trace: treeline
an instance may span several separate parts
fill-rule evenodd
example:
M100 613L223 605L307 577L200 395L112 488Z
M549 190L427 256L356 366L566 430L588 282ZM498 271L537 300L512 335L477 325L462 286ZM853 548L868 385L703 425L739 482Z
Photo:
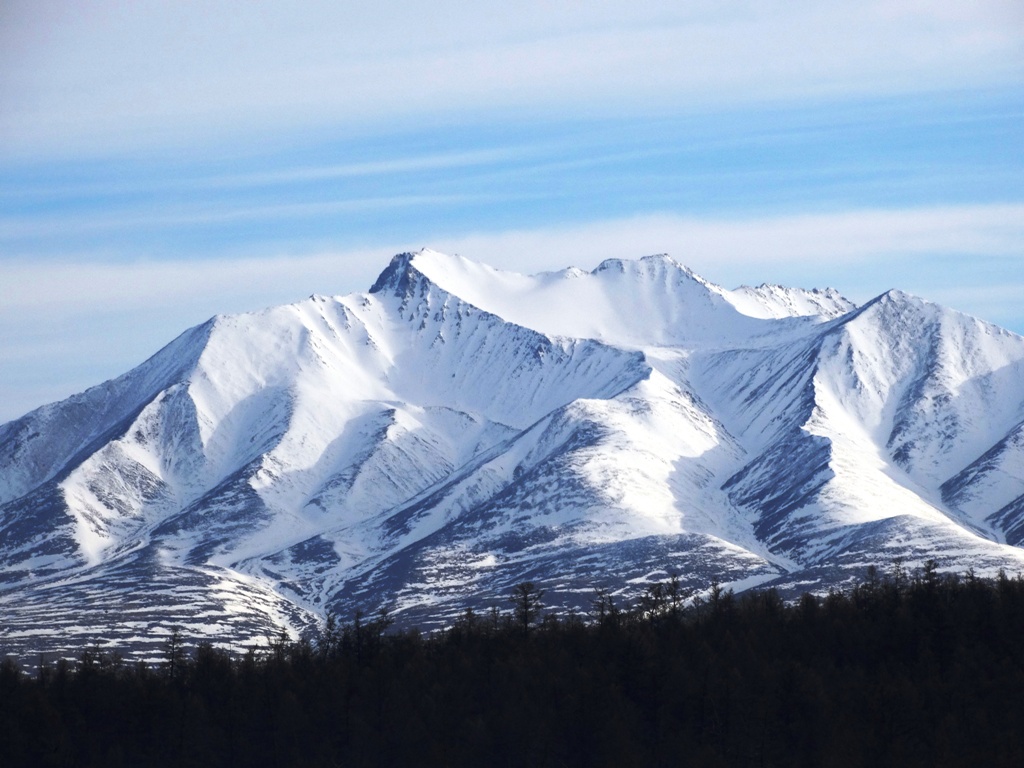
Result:
M11 659L0 665L0 766L645 766L1022 766L1024 761L1024 584L1020 578L939 575L931 563L918 573L872 574L852 590L785 604L773 590L736 596L719 588L695 601L671 581L651 587L637 605L620 608L608 594L597 594L591 615L543 616L543 594L529 583L518 586L505 611L465 615L447 631L425 635L412 631L391 632L386 616L328 627L313 641L275 643L237 658L206 644L187 654L175 636L161 665L130 665L96 652L25 673Z

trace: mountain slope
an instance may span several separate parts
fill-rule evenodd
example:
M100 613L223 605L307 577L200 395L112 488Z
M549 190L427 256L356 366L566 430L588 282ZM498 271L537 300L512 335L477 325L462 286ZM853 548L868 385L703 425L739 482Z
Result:
M112 381L0 427L0 650L67 650L98 639L151 655L174 626L198 638L221 633L236 648L281 631L300 632L333 610L344 615L388 605L404 621L444 620L467 605L500 603L510 586L528 577L545 585L552 606L586 608L596 586L627 596L671 572L696 591L716 581L743 587L771 583L790 590L839 584L867 566L935 559L946 569L1019 570L1024 561L1024 414L1024 338L894 290L857 309L837 293L764 286L727 291L663 256L526 277L427 251L395 257L368 293L332 298L315 296L296 304L211 321L187 332L138 368Z

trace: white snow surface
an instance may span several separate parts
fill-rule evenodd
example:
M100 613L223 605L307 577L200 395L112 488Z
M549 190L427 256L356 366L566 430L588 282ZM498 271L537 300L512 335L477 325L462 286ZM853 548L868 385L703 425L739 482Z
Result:
M807 291L766 285L729 291L707 281L665 255L648 256L636 261L608 259L590 273L574 268L528 276L503 271L456 256L425 250L416 254L410 265L438 286L506 320L547 334L596 339L615 345L629 347L714 345L766 332L763 319L806 318L812 323L835 317L853 309L853 304L834 291Z
M698 591L711 583L836 585L870 564L886 567L899 556L910 568L932 558L945 570L1019 571L1024 561L1024 338L896 290L857 308L835 291L762 286L729 290L711 284L666 256L606 261L591 273L574 268L526 277L430 250L396 256L369 293L307 300L254 313L218 318L187 332L132 372L0 427L0 650L67 647L102 630L146 655L139 625L192 627L198 638L220 631L233 647L283 629L294 634L323 620L325 613L390 606L408 620L443 620L469 605L500 601L510 585L528 578L544 584L555 607L586 607L596 585L632 595L651 579L676 573ZM42 634L57 596L67 617ZM129 594L121 624L114 630L108 610Z

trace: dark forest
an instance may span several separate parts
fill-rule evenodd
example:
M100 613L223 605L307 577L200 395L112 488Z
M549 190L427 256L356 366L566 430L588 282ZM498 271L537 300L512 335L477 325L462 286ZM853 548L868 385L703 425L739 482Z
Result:
M506 605L485 614L467 613L447 630L429 634L391 628L386 614L342 624L331 621L318 637L295 643L283 638L239 656L173 636L160 665L128 664L116 656L85 649L79 658L26 667L9 658L0 666L0 766L616 766L1024 766L1024 580L1003 575L994 580L939 574L931 563L919 572L871 573L848 591L784 602L772 590L735 595L717 587L700 599L686 599L674 581L652 585L636 605L618 606L609 594L597 593L589 615L545 616L542 593L529 584L518 586Z

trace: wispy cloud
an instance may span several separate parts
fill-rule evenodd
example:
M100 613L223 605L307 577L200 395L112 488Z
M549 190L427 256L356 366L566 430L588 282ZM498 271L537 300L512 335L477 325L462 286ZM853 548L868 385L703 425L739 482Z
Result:
M298 299L313 292L340 293L367 287L391 257L388 251L375 249L342 253L322 253L274 258L209 258L201 260L139 261L129 263L109 261L34 261L30 263L0 262L0 281L6 286L0 317L10 323L30 312L64 321L75 315L119 313L127 318L137 311L162 311L179 307L189 316L194 308L205 307L193 320L197 323L216 313L248 310ZM168 326L168 332L185 330Z
M453 121L478 112L615 114L624 111L675 112L703 105L856 94L876 94L1018 82L1024 69L1024 12L1014 0L819 2L651 2L628 7L619 3L521 3L389 2L366 8L352 3L310 2L297 14L293 6L263 3L208 2L199 14L192 5L167 1L142 4L11 1L4 4L0 36L0 136L9 151L56 151L62 146L123 147L208 134L225 135L316 125L363 126L389 121Z
M248 171L195 174L175 168L176 173L163 177L150 175L142 178L109 178L103 181L86 179L75 182L22 177L16 188L8 183L8 189L0 188L0 199L80 197L87 195L121 195L173 191L191 192L209 190L277 187L364 177L382 177L431 171L451 171L489 165L527 156L537 150L524 147L504 147L492 149L438 153L400 155L384 160L358 162L306 164Z
M444 236L422 244L396 242L367 248L262 258L231 257L148 261L46 260L0 262L0 282L8 287L0 313L22 312L46 304L49 311L89 311L114 304L130 311L141 306L189 304L201 296L239 308L239 296L255 307L316 291L334 293L365 290L396 250L427 246L515 271L541 271L573 265L591 269L605 258L633 258L664 251L710 278L728 285L739 274L747 280L769 279L781 269L788 271L826 264L830 271L889 259L893 278L905 273L900 259L974 256L1002 260L1012 269L1024 264L1024 204L1005 204L857 210L833 213L758 217L691 217L668 214L649 215L573 225Z
M1014 260L1024 259L1024 204L1005 204L857 210L832 213L745 218L741 217L701 218L666 214L543 229L472 235L442 239L437 247L477 255L498 265L538 267L568 258L588 265L607 257L669 251L679 260L710 273L741 270L802 267L827 261L831 268L898 256L975 254Z
M304 203L283 201L257 205L233 203L214 205L192 205L154 211L151 207L137 212L123 211L83 213L61 213L30 217L0 218L0 241L36 237L57 229L64 235L71 235L128 228L138 230L239 222L320 217L344 212L353 213L381 210L488 202L508 200L513 196L496 193L469 195L415 194L357 198Z

